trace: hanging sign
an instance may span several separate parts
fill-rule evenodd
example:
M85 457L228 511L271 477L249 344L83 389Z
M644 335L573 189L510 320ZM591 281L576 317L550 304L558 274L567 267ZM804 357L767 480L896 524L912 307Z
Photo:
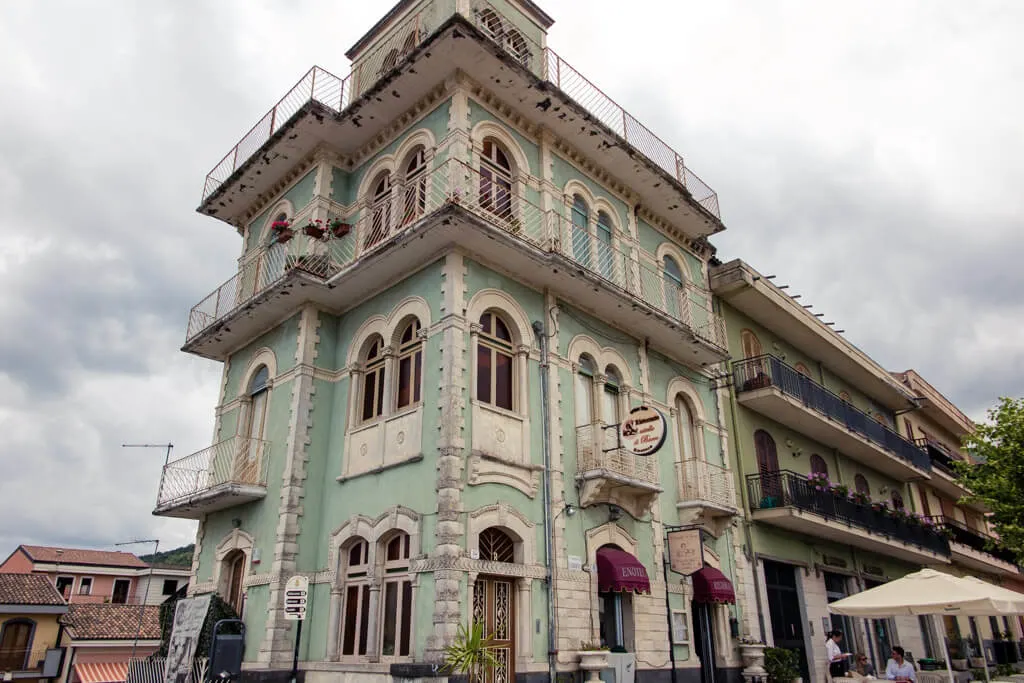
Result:
M671 531L667 534L669 554L669 562L671 570L676 573L688 576L693 574L703 568L703 548L700 528Z
M665 441L667 433L667 423L663 414L655 408L648 406L638 406L630 411L629 415L619 426L619 438L621 448L637 456L648 456L653 454L661 448Z

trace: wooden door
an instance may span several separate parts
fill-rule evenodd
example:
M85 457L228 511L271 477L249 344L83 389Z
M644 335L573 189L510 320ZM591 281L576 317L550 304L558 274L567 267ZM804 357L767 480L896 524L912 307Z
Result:
M491 635L495 644L493 653L497 663L493 670L485 671L479 683L515 683L515 616L514 583L512 579L500 577L481 577L475 582L473 598L473 620L484 625L484 636Z
M754 435L755 449L761 486L762 496L780 496L782 491L777 451L775 443L770 434L763 430L757 430Z
M23 670L26 666L32 637L33 625L26 621L12 621L4 624L0 644L0 670L5 671Z

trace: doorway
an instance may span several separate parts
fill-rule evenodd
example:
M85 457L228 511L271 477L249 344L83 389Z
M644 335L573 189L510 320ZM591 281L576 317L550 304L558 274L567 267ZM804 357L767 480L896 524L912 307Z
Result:
M496 661L496 666L487 669L481 683L509 683L515 680L515 647L514 638L516 622L513 579L502 577L493 577L488 576L478 578L474 584L473 601L473 621L483 624L484 635L493 634L492 639L494 646L492 653Z
M801 675L805 681L810 680L803 628L803 618L797 585L797 567L790 565L764 560L763 566L768 604L772 631L775 647L792 650L797 653Z
M701 683L717 683L716 674L716 656L713 631L713 621L711 611L711 605L704 603L691 602L691 612L693 616L693 643L700 663Z
M116 579L114 583L111 602L115 604L127 604L131 581L127 579Z

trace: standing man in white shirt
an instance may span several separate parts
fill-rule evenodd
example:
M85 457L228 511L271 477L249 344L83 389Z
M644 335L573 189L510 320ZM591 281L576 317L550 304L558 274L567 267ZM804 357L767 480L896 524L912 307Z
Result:
M832 678L846 677L847 665L847 659L851 656L850 653L843 653L839 644L842 640L844 634L840 631L836 630L829 633L826 643L826 652L829 665L829 672Z
M916 676L913 664L905 660L904 656L905 652L903 648L899 646L893 646L892 651L892 655L887 664L886 669L886 677L888 680L909 682L916 683Z

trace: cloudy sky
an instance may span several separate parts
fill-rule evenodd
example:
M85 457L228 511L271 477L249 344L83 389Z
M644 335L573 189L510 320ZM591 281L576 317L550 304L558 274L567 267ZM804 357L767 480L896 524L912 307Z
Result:
M390 7L390 0L182 0L26 1L0 2L0 236L0 468L0 556L25 542L103 547L138 538L159 538L164 549L192 541L194 524L150 516L164 455L161 449L122 449L121 443L172 443L178 457L210 446L220 365L179 353L189 307L231 275L240 244L231 227L194 213L206 173L312 64L346 75L345 50ZM548 44L683 154L688 164L719 192L727 232L715 238L723 260L740 255L766 273L773 273L890 369L916 368L971 415L980 418L998 395L1019 395L1024 384L1024 268L1024 137L1022 109L1024 2L859 1L855 2L633 0L629 16L613 0L537 0L557 20Z

